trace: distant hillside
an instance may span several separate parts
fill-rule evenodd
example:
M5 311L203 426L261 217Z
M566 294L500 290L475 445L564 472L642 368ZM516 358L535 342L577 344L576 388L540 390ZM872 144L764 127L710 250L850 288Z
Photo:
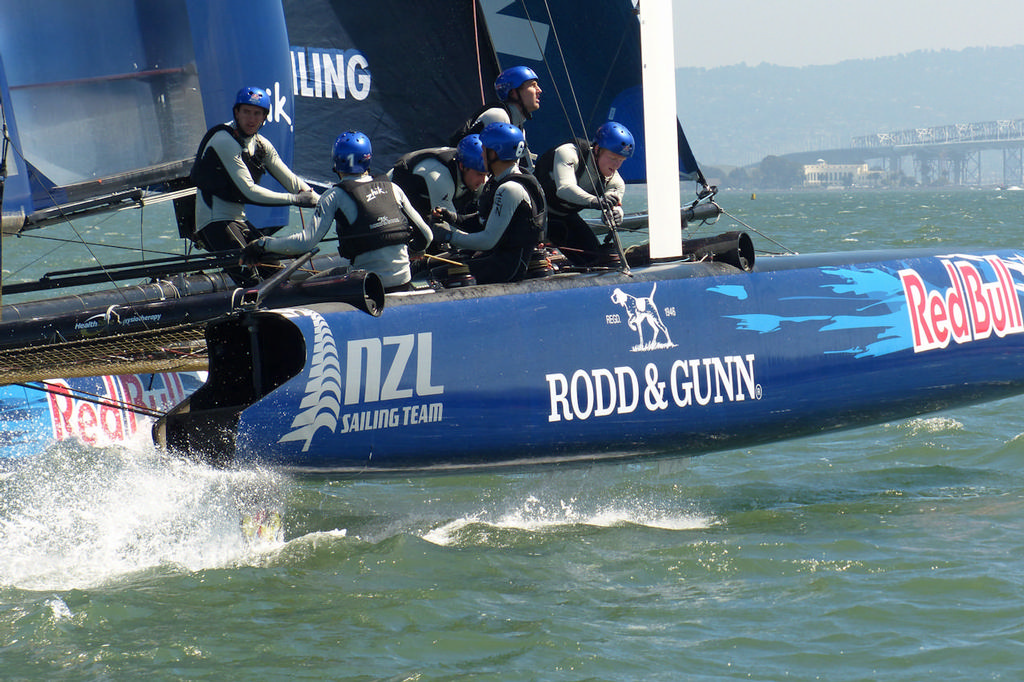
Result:
M922 51L896 57L848 61L833 65L796 68L770 65L721 67L712 69L688 68L677 70L677 95L679 116L698 161L705 166L741 166L759 162L767 155L846 146L852 137L909 128L1024 118L1024 45L1010 48L973 48L960 51Z

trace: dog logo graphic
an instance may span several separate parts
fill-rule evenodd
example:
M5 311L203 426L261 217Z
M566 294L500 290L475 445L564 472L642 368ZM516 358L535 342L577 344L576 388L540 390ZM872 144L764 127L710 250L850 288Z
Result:
M658 284L654 283L650 295L642 297L632 296L617 288L612 293L611 300L615 305L620 305L625 309L629 328L637 332L639 336L639 344L633 348L634 351L649 350L675 347L663 322L657 306L654 301L654 293ZM648 327L651 333L650 337L645 343L645 331Z

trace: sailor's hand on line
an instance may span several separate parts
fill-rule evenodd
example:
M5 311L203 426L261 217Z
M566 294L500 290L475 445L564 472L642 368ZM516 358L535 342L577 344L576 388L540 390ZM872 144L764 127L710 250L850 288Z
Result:
M447 208L438 206L434 208L431 214L431 222L434 223L446 222L450 225L456 225L459 221L458 215L454 212Z
M266 242L266 238L262 237L258 239L250 241L242 250L241 260L243 264L252 264L258 262L266 252L265 246Z
M293 204L300 207L315 207L319 197L313 191L307 190L293 195Z
M612 197L606 195L604 196L596 197L591 200L589 207L596 210L607 211L613 208L618 202Z
M621 206L617 205L610 209L602 212L602 223L611 227L621 227L624 216L624 212Z
M453 234L451 227L443 222L434 224L432 232L433 230L434 237L433 242L438 245L445 244L450 244L450 241Z

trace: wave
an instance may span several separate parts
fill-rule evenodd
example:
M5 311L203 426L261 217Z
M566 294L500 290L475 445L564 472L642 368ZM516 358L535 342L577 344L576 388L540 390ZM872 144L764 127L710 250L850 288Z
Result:
M603 528L634 526L674 531L704 529L716 523L714 517L698 513L664 509L634 500L622 500L589 509L577 499L559 500L547 505L531 494L520 506L500 512L482 510L459 517L422 533L419 537L434 544L444 546L465 543L475 537L486 543L493 539L485 530L539 532L575 529L584 526Z
M233 565L267 548L245 536L241 520L256 510L281 507L283 478L264 470L223 470L165 456L152 448L94 447L68 442L57 445L0 479L0 547L0 586L34 590L58 590L93 587L126 575L156 568L191 571Z

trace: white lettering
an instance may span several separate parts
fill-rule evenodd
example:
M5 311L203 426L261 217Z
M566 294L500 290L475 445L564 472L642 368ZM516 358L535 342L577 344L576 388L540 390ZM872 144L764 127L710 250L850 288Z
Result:
M442 394L444 390L444 385L435 386L431 384L432 350L432 333L426 332L417 334L417 367L415 389L417 396L424 396Z
M362 53L354 50L346 51L347 67L347 82L349 90L354 98L361 101L366 99L369 95L371 86L371 75L367 69L368 63Z
M347 348L346 378L345 385L345 397L344 404L349 405L359 402L359 391L364 375L366 379L363 402L377 402L380 398L381 360L381 339L372 338L371 339L353 340L348 341ZM366 354L366 365L364 374L362 360L364 350Z
M382 340L385 346L397 345L395 356L386 375L381 395L381 400L388 400L408 398L414 394L412 389L400 389L399 385L409 361L415 344L415 337L411 334L399 336L386 337Z
M349 96L358 101L365 100L370 94L372 79L365 55L358 50L350 49L345 51L328 49L320 50L304 47L291 47L291 53L294 96L344 100Z
M549 387L550 407L550 412L548 418L548 422L556 422L562 419L568 420L572 420L572 414L570 410L568 399L568 383L564 374L557 373L555 374L549 374L545 377Z
M615 410L616 402L615 382L612 373L604 369L597 369L592 372L594 379L595 406L594 413L594 417L602 417L610 414ZM605 396L604 385L607 385L608 394Z
M657 379L659 375L658 368L650 363L645 368L645 406L648 411L662 410L672 404L679 408L756 399L760 399L760 389L755 380L755 354L743 356L729 356L682 360L675 360L670 367L668 387L671 394L671 403L662 397L665 384ZM554 373L546 375L549 392L549 422L577 419L584 420L609 416L614 413L629 414L638 408L641 392L640 380L632 367L624 366L610 370L602 368L588 370L576 369L569 379L564 373Z
M577 370L573 375L571 383L572 392L571 397L571 402L575 416L580 419L587 419L590 415L594 405L594 395L593 386L590 381L590 375L586 372L582 370ZM582 392L585 398L585 408L581 408L579 398L581 392L579 387L582 382L584 389Z

